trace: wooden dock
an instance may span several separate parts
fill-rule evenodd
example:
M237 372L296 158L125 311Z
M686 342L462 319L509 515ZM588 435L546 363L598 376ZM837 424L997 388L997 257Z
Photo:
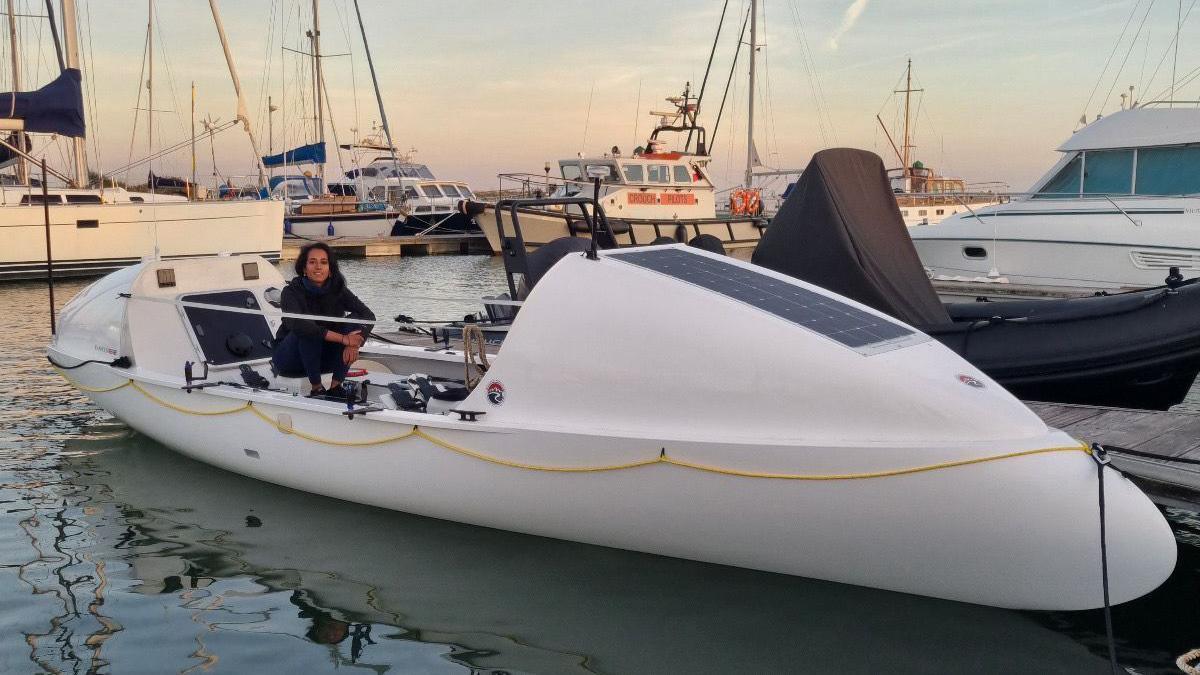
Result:
M1063 430L1082 440L1166 456L1200 460L1200 414L1180 411L1152 411L1065 404L1026 402L1049 425ZM1200 505L1200 466L1138 457L1112 452L1113 465L1132 477L1159 503L1196 510Z
M334 237L312 238L284 237L281 254L282 261L295 259L303 245L315 241L320 241L330 246L338 257L408 256L490 254L490 248L485 237L482 233L412 236L362 237Z

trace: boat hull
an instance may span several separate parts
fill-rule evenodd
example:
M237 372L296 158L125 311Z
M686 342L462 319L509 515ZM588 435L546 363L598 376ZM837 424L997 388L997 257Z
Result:
M1200 224L1200 208L1196 197L1133 197L1108 200L1084 199L1024 200L979 210L976 215L960 214L933 225L908 228L919 257L935 281L961 281L979 278L1002 278L1010 285L1031 287L1038 292L1112 291L1161 285L1172 267L1179 267L1185 278L1200 276L1200 251L1195 234Z
M845 480L799 480L740 475L655 461L656 456L745 471L838 474L921 466L997 454L996 448L828 447L625 438L602 434L447 424L421 427L424 434L372 445L344 446L404 434L413 427L366 416L349 421L335 405L326 410L256 403L255 410L224 414L216 425L212 413L234 409L245 400L199 390L189 395L173 387L140 382L139 386L89 394L95 402L140 432L185 455L240 474L310 492L416 514L549 537L996 606L1032 609L1084 609L1102 605L1095 463L1082 450L1064 450L894 476ZM1169 575L1175 560L1175 543L1169 528L1146 497L1119 473L1107 472L1108 558L1113 603L1126 601L1150 591ZM114 387L129 375L103 365L69 371L82 390ZM1072 442L1059 431L1003 449L1007 452ZM649 461L645 466L582 472L549 471L544 468L603 464L622 467Z
M684 243L702 234L712 235L721 241L727 253L747 260L760 239L766 222L762 219L738 218L697 220L664 220L654 221L626 220L616 221L616 239L619 246L647 245L663 236ZM563 213L543 209L521 208L518 217L527 250L533 250L558 238L572 236L588 238L588 234L580 216L572 216L570 224ZM499 231L496 222L497 215L494 206L488 205L476 219L493 252L498 254L501 250ZM514 230L510 211L502 210L500 214L506 233L511 236Z
M283 205L280 201L130 203L62 205L50 205L51 252L55 277L98 276L136 263L142 258L157 253L164 258L208 256L220 253L253 253L273 261L279 258L282 242ZM7 244L0 252L0 280L13 280L46 278L47 270L45 211L41 204L0 207L0 233Z

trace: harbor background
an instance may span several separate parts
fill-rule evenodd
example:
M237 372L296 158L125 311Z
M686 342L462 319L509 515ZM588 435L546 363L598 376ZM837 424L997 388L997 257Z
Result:
M0 288L0 311L9 324L0 334L0 364L8 374L0 408L0 672L321 672L356 666L381 672L466 673L941 672L1108 672L1101 612L1016 612L525 536L379 510L265 484L190 461L131 431L72 390L45 362L44 347L50 336L46 285L21 282ZM1168 507L1180 554L1175 574L1157 591L1113 610L1120 663L1143 673L1178 673L1173 660L1200 643L1200 514ZM504 290L502 261L483 255L343 260L350 286L383 318L402 313L421 319L451 319L479 309L471 302L403 301L404 295L478 297ZM59 308L89 282L74 279L55 286ZM1200 392L1194 389L1184 406L1200 411Z

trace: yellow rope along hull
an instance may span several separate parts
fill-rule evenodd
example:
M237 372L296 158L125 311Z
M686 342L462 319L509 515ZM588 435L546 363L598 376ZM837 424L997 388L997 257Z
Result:
M747 478L804 481L843 481L902 476L1030 456L1064 452L1092 453L1090 447L1084 444L1026 450L910 467L858 473L830 474L799 474L753 471L720 467L669 457L664 449L653 458L617 464L589 466L555 466L526 463L497 457L466 448L437 437L414 425L407 432L378 439L351 441L327 438L307 433L284 425L249 402L235 408L213 411L193 410L170 403L148 391L131 379L117 386L106 388L87 388L70 379L60 368L59 373L78 390L91 393L109 393L129 386L150 400L173 411L196 416L219 416L248 411L281 432L322 444L338 447L365 447L381 445L411 438L420 438L451 452L489 463L510 468L553 473L594 473L626 470L661 464L709 473Z

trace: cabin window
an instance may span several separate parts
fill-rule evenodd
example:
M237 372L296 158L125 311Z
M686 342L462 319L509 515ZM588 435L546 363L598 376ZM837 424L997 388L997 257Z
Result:
M1065 198L1078 196L1080 190L1081 156L1077 155L1041 189L1035 198Z
M1132 190L1133 162L1134 151L1130 150L1106 150L1085 152L1084 163L1084 174L1083 193L1088 194L1130 194Z
M585 173L595 168L603 169L608 171L608 175L601 178L602 183L617 183L621 182L619 170L616 165L606 164L590 164L586 165Z
M19 203L23 205L30 204L42 204L46 201L41 194L23 195ZM49 200L50 204L62 204L62 199L61 195L50 195Z
M467 186L458 186L458 189L464 198L473 198L474 196Z
M922 209L918 211L918 216L925 216L927 215L927 211L926 209Z
M968 246L963 248L963 253L966 258L971 259L987 259L987 250L981 247Z
M683 165L674 165L672 168L673 172L674 182L689 184L692 182L692 176L687 166Z
M361 174L366 177L377 177L379 173L378 169L372 167L369 167L362 169Z
M419 199L420 196L415 188L411 186L406 186L404 189L404 195L406 199Z
M456 188L452 185L441 185L440 187L447 197L459 197L461 196Z
M68 204L98 204L102 203L101 197L99 195L89 194L69 194L65 196Z
M130 202L137 203L143 203L144 201L145 200L141 197L136 196L132 196L129 198Z
M648 166L648 176L649 182L656 183L670 183L669 169L669 165L660 165L654 164Z
M334 195L349 196L356 196L356 190L353 185L346 185L333 183L329 185L329 192Z
M582 168L577 164L561 164L560 167L562 178L566 180L579 180L582 175Z
M944 215L945 212L944 209L937 209L935 213L937 214L935 215Z
M1189 194L1200 193L1200 145L1178 147L1148 148L1137 150L1136 189L1137 194L1156 195Z
M627 183L641 183L645 181L643 166L639 164L625 164L623 167L624 176Z
M432 198L438 198L443 196L441 192L436 185L421 185L420 187L425 196Z

